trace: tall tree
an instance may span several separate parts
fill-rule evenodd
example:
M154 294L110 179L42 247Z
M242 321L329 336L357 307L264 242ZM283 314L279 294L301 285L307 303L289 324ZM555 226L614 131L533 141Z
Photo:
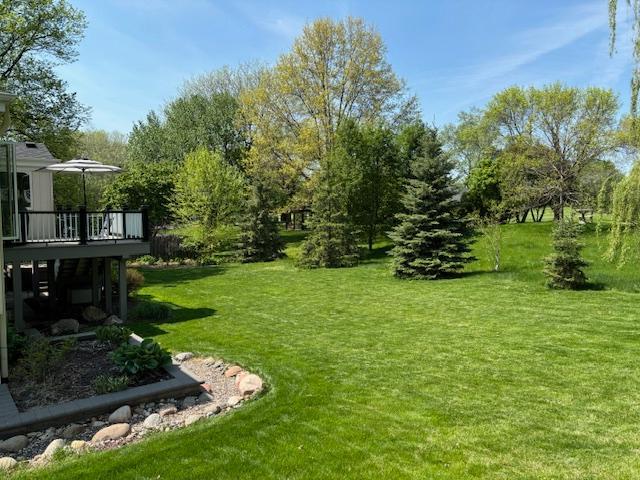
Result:
M584 89L567 87L557 83L540 88L529 88L511 87L499 93L490 101L485 113L485 120L496 126L499 132L499 141L503 147L517 142L520 148L529 149L532 156L538 160L528 165L532 173L545 188L544 197L553 207L556 218L562 218L565 206L578 203L579 177L590 163L603 159L616 148L614 139L615 117L618 107L617 99L611 91L593 87Z
M11 91L18 96L12 107L12 128L7 134L15 139L45 142L56 158L71 158L75 138L74 134L86 119L89 110L78 102L75 94L68 91L66 82L59 78L55 70L58 65L72 62L77 56L76 46L82 38L86 27L84 14L64 0L0 0L0 89Z
M348 213L354 225L363 233L370 251L377 235L390 227L395 213L399 210L399 196L402 184L402 164L393 132L389 128L375 124L367 124L360 126L352 120L347 120L339 127L336 139L335 155L344 156L347 181L345 187L348 192Z
M611 227L608 250L606 256L611 261L623 264L629 261L637 261L640 255L640 161L633 166L629 174L616 186L613 197L613 203L611 215Z
M201 147L185 157L184 163L180 166L176 176L175 193L175 212L178 218L185 223L196 222L207 232L222 224L236 221L244 206L245 196L245 179L237 168L227 163L219 152L213 152Z
M469 245L472 232L469 221L463 217L453 184L452 176L453 164L443 152L435 130L431 130L425 138L425 151L423 156L417 158L412 165L412 176L408 181L406 192L402 198L405 211L397 215L398 224L390 234L394 245L391 251L393 274L399 278L436 279L460 271L471 258Z

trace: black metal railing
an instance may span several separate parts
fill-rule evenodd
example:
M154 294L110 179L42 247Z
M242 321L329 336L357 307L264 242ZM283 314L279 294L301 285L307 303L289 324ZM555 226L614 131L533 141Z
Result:
M148 212L146 208L137 211L124 209L120 210L90 211L83 207L75 210L41 211L19 211L20 243L72 243L87 244L88 242L134 240L149 241L149 227Z

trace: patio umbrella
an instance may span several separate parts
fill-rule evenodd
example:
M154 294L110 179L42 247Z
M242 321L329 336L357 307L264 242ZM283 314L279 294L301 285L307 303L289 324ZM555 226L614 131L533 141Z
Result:
M85 173L117 173L122 170L120 167L104 164L100 162L84 158L76 158L68 161L50 165L37 170L44 170L67 173L82 173L84 206L86 207L87 203L86 192L86 184Z

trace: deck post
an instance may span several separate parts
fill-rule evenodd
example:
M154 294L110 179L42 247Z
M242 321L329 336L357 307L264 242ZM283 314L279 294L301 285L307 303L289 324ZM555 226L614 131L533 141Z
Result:
M47 260L47 288L49 301L50 303L54 300L56 296L55 287L55 260Z
M25 331L23 305L21 261L14 261L12 265L13 288L14 306L14 323L17 331Z
M101 284L99 274L99 267L98 258L91 258L91 267L92 289L92 303L94 306L98 306L100 302L100 294Z
M127 286L126 263L126 258L122 257L118 259L119 265L119 283L118 287L119 305L119 315L122 321L127 321Z
M40 295L40 289L39 266L39 260L32 260L32 289L34 298L38 298Z
M113 313L113 293L111 273L111 258L105 257L104 260L104 284L105 294L104 292L105 300L105 311L110 314Z

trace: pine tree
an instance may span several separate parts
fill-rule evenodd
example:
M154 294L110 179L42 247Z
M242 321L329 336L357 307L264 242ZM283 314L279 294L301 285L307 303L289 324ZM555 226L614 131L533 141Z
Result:
M283 242L279 234L278 224L274 219L271 212L268 195L263 185L253 185L244 220L241 225L242 229L241 242L241 256L244 262L272 261L283 256Z
M587 278L582 269L589 264L581 257L581 251L584 245L578 241L579 227L573 220L562 220L557 223L553 231L553 243L554 253L545 259L545 267L544 272L547 277L547 285L552 288L563 289L578 289L586 286Z
M411 174L402 201L404 212L396 215L398 224L389 236L395 244L390 253L393 257L392 266L395 276L403 278L428 279L437 279L460 271L466 263L474 258L469 255L472 232L470 221L463 216L459 202L455 198L455 192L451 174L453 166L449 159L442 152L441 144L437 139L437 132L432 129L427 132L424 139L425 144L423 153L412 161Z
M356 232L350 220L347 210L347 189L345 183L348 176L347 168L342 155L334 153L325 161L317 175L319 175L312 203L312 215L309 222L311 232L302 246L302 254L298 264L303 267L314 268L319 267L334 268L355 266L358 262L359 252Z

